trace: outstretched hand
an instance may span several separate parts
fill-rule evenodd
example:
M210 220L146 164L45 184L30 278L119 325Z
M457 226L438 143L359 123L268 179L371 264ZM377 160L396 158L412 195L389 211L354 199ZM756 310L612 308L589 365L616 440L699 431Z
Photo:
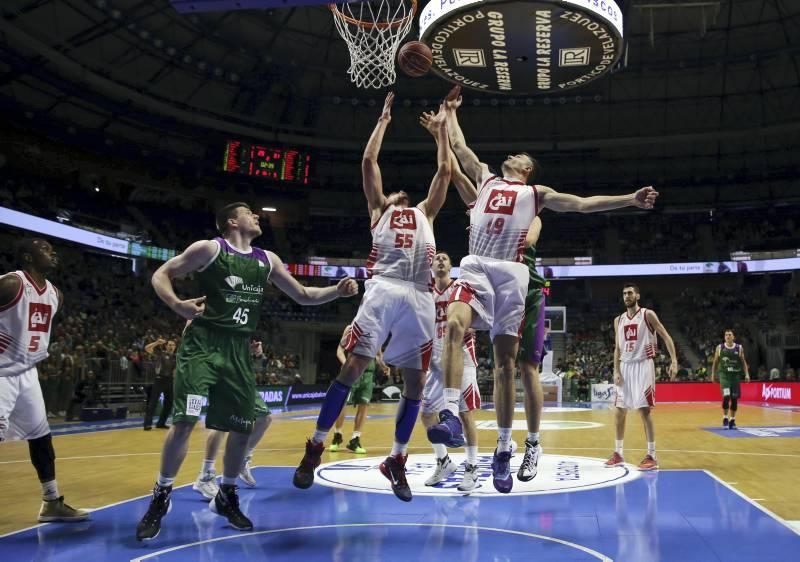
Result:
M424 112L420 115L419 120L419 124L427 130L432 134L434 134L436 130L433 125L433 120L436 115L437 114L431 111L429 112Z
M390 91L386 96L382 112L380 119L388 122L391 121L391 110L394 98L394 93Z
M635 206L639 208L648 209L652 209L654 206L659 193L651 186L647 186L636 191L635 196Z
M461 105L463 100L461 94L461 89L460 85L456 85L449 91L444 101L444 105L447 110L454 110L458 109Z
M358 285L356 281L349 277L345 277L338 282L336 290L339 297L350 297L358 294Z

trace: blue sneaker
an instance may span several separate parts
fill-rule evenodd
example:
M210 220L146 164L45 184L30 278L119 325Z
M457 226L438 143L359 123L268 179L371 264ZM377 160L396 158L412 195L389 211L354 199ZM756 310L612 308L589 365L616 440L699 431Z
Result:
M427 430L427 435L430 442L434 444L444 444L450 448L458 448L464 446L465 442L462 425L460 419L448 410L445 410L439 413L439 417L440 423L432 426Z
M493 477L493 483L496 490L501 493L508 493L512 490L513 484L513 478L511 474L510 461L512 455L510 451L504 452L499 452L495 449L492 463Z

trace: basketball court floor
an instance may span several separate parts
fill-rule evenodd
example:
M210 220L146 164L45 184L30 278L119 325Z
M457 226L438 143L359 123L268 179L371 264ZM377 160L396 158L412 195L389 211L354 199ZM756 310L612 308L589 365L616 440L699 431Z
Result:
M59 483L70 504L94 508L90 522L35 525L40 493L25 443L13 442L0 445L4 486L0 491L0 552L2 561L60 560L237 560L371 561L456 559L468 562L487 560L745 561L782 562L793 560L800 549L800 536L791 526L800 520L800 408L777 409L753 405L742 405L738 418L740 431L721 431L717 404L660 404L656 413L659 472L640 473L633 467L645 453L640 421L629 416L625 449L627 466L610 470L601 466L613 443L613 411L596 407L546 407L542 432L545 453L538 476L527 485L515 480L511 495L496 494L489 478L495 429L493 412L485 410L478 415L484 485L470 495L459 494L460 471L434 489L422 485L435 463L421 426L414 431L408 475L416 497L408 505L396 499L376 467L391 446L394 404L373 406L362 439L368 454L325 453L314 487L304 491L293 488L290 479L316 415L315 409L279 413L255 455L257 486L240 490L244 511L254 520L254 532L238 533L207 509L208 502L190 488L203 458L205 430L200 426L193 436L187 460L177 478L171 513L164 520L161 536L147 544L134 539L135 525L146 509L157 466L164 432L143 432L137 420L54 427ZM518 413L514 438L521 444L525 437L522 413Z

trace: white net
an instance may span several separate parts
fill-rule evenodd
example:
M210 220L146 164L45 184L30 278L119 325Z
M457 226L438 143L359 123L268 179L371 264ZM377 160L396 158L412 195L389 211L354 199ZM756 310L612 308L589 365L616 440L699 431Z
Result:
M348 46L351 62L348 72L352 80L359 88L382 88L394 83L396 78L395 61L396 54L401 41L410 32L417 6L417 0L373 0L364 2L329 4L337 29Z

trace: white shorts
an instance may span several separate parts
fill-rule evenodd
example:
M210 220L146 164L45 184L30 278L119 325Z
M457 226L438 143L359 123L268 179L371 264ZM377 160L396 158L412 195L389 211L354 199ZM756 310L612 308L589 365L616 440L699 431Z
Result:
M377 277L365 282L366 289L344 348L348 351L368 357L375 357L391 333L391 339L384 353L384 361L397 367L428 371L432 353L435 318L435 310L433 294L421 290L412 283L391 279Z
M444 397L444 374L438 370L431 369L427 374L426 381L423 392L422 412L427 414L440 412L446 409L446 405ZM461 388L462 393L459 408L461 412L480 409L481 401L477 383L476 367L471 364L464 366Z
M8 376L0 376L0 440L30 440L45 436L50 432L42 393L38 377L38 370L34 367L18 375Z
M614 406L625 409L637 409L655 406L655 371L653 359L633 362L621 362L620 366L623 385L616 387L617 392Z
M489 331L492 341L498 335L508 335L519 336L524 318L526 293L528 288L529 272L525 264L469 255L460 260L460 276L456 283L450 302L459 301L470 305L474 312L471 328L480 331Z

